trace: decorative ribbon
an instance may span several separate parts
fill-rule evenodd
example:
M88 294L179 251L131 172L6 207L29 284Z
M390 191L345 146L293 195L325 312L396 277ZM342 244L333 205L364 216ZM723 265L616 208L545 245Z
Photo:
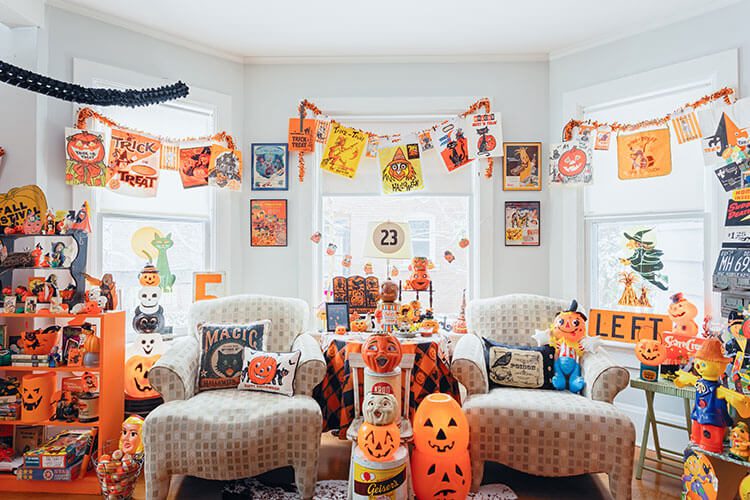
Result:
M572 119L564 126L562 135L563 141L569 141L572 139L573 129L584 124L590 125L596 128L603 126L609 126L613 132L625 132L653 126L662 126L666 124L672 115L677 114L688 108L697 108L718 100L722 98L727 105L732 103L731 97L734 93L733 89L725 86L724 88L703 97L694 102L686 104L682 107L670 114L662 117L646 120L630 124L599 122L595 120L578 120Z

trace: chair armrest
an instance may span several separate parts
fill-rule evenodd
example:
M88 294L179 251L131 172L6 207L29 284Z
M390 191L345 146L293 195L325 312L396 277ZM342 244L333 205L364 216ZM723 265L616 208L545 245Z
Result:
M300 350L301 354L294 381L294 391L295 395L304 395L311 396L314 388L322 382L325 374L326 366L322 351L319 343L313 336L308 333L301 333L294 341L292 347L292 351Z
M451 365L451 370L460 383L466 387L467 392L467 396L475 394L483 394L488 392L488 377L486 371L484 349L484 345L481 339L477 336L473 334L465 334L458 341L455 348Z
M161 394L165 402L177 400L185 400L191 398L195 393L200 354L199 344L194 337L179 337L173 341L167 350L149 371L148 380L152 387Z
M626 368L616 365L606 352L600 348L596 353L586 353L582 358L581 365L582 373L586 383L583 392L584 396L588 397L593 400L601 401L612 403L618 393L628 386L630 377L630 373Z

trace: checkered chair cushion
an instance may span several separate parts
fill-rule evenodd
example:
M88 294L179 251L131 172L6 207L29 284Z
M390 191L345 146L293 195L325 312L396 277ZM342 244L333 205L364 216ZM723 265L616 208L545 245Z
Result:
M308 305L302 300L253 295L245 295L200 302L193 305L189 314L195 337L179 339L152 368L148 378L166 401L150 414L144 424L146 498L150 500L167 498L171 474L184 474L219 480L246 478L284 466L293 466L298 488L304 498L311 498L315 488L322 421L320 406L311 396L313 388L321 382L325 371L325 363L320 347L310 335L303 332L309 313ZM300 350L302 354L294 381L295 395L291 397L275 394L227 389L194 393L199 354L197 324L205 322L244 324L261 319L270 319L272 324L265 342L266 351Z
M460 339L455 349L452 366L455 375L468 391L464 405L471 427L471 449L474 489L479 487L485 460L495 461L529 473L547 476L562 476L589 473L608 472L611 492L616 499L630 499L635 435L630 419L611 404L617 394L629 384L629 373L625 368L616 366L605 352L585 353L581 363L586 385L583 396L564 391L506 388L489 390L484 355L482 337L517 345L536 345L531 336L535 330L549 327L556 313L566 308L568 302L541 296L519 294L472 301L466 310L469 334Z

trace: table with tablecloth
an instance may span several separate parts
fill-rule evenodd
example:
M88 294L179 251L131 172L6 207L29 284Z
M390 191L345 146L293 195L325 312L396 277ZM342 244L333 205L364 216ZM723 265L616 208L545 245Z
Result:
M335 335L323 335L321 342L326 363L326 374L321 384L314 389L313 396L321 406L324 422L324 430L339 430L339 436L345 436L346 429L354 418L354 392L347 352L360 352L365 335L350 334L345 336ZM400 339L403 353L411 353L415 355L414 365L411 376L410 415L411 417L422 399L431 393L440 392L452 395L456 400L460 402L459 384L450 371L450 346L452 338L444 335L436 335L429 337L418 337L411 339ZM360 384L360 397L363 397L363 384Z

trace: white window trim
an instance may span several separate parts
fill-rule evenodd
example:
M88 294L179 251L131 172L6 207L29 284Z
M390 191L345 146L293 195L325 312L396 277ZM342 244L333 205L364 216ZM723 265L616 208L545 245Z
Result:
M213 219L209 225L209 270L226 271L227 290L232 290L230 266L231 246L223 243L231 240L231 197L211 192L211 213ZM95 81L105 80L136 88L156 87L172 82L172 80L150 76L124 69L79 58L73 58L74 82L86 86L93 86ZM213 114L216 131L231 130L232 118L232 100L231 96L208 90L195 87L191 85L189 97L175 101L172 105L184 107L194 106L200 109L210 109ZM95 275L101 274L101 244L100 237L101 217L95 216L93 220L96 226L89 238L89 272ZM89 202L96 216L98 190L77 186L73 186L73 206L79 206L85 201ZM71 123L75 123L77 111L75 106ZM144 214L132 214L137 217Z

